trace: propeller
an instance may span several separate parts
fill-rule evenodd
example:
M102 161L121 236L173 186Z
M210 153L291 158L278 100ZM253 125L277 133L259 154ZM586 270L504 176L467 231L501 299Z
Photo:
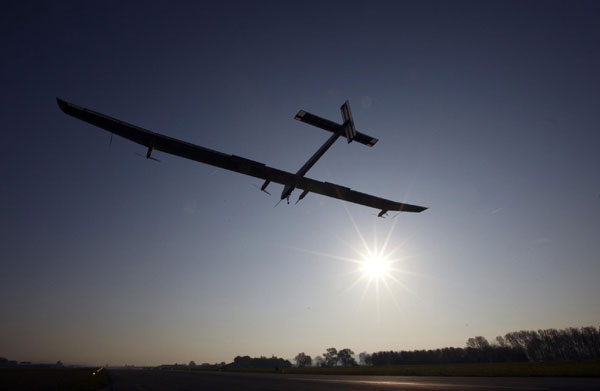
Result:
M112 144L113 137L113 133L111 131L111 134L109 144L109 149L111 148Z
M372 215L383 219L387 218L388 214L388 212L384 213L383 215L372 213L370 214Z
M371 214L371 215L379 217L384 219L388 217L389 214L387 213L383 214L385 215L379 216L378 214L372 213ZM394 219L400 215L401 213L402 212L398 212L398 213L391 217L390 218L390 219Z
M269 195L270 197L271 193L266 190L259 187L258 185L254 184L252 185L257 188L263 192Z
M284 198L280 199L274 207L277 207L282 200L283 202L283 199ZM287 204L289 205L289 196L285 198L287 200Z
M137 153L138 152L134 153L135 155L145 158L153 160L160 163L161 162L160 160L155 158L151 156L147 156L143 154Z

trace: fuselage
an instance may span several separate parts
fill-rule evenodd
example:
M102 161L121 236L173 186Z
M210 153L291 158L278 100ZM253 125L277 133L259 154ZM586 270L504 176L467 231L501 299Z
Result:
M337 139L341 135L340 131L332 135L301 168L297 171L296 176L298 179L304 177L309 170L317 161L331 146ZM285 185L285 186L281 194L281 200L288 199L288 202L291 194L296 187L296 184L292 185Z

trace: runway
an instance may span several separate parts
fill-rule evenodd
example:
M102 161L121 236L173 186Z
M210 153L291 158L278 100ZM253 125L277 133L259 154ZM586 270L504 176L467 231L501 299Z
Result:
M278 390L293 391L305 390L316 391L343 391L363 390L386 391L419 390L452 391L462 390L475 391L512 391L561 390L567 391L590 390L600 390L600 378L574 378L526 377L514 378L500 377L395 377L373 376L337 376L269 374L218 372L187 372L148 370L108 370L112 380L112 391L146 391L179 390L189 391L218 390L263 390L274 391Z

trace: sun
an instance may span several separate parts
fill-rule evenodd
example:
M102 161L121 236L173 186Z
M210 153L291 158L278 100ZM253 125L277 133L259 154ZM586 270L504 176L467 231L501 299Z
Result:
M369 243L359 229L355 221L347 209L345 210L356 232L358 240L349 242L339 237L336 238L354 254L349 256L340 255L298 248L293 249L314 255L328 258L338 261L342 261L355 265L347 274L356 276L356 278L343 287L340 293L347 293L356 289L362 290L359 303L363 304L368 296L374 298L379 317L380 312L380 303L383 299L382 292L388 297L398 310L403 311L398 300L405 292L419 299L415 292L410 289L406 282L412 276L425 276L409 270L410 268L408 261L416 256L405 252L406 238L400 240L393 238L394 228L399 220L394 219L383 240L373 230L373 240Z
M390 261L386 257L381 254L371 254L366 257L362 260L362 264L360 268L362 273L363 273L363 277L367 278L370 280L382 280L389 276L392 270L392 266Z

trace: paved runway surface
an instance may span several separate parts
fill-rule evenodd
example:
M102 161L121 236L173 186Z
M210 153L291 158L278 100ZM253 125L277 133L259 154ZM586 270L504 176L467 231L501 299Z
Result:
M141 370L110 370L113 391L129 391L180 390L188 391L219 390L250 390L273 391L277 390L296 391L300 390L321 391L334 391L371 390L376 391L429 390L443 391L448 390L488 391L533 390L600 390L600 379L596 378L493 378L471 377L391 377L369 376L329 376L307 375L263 374L213 372L180 372Z

